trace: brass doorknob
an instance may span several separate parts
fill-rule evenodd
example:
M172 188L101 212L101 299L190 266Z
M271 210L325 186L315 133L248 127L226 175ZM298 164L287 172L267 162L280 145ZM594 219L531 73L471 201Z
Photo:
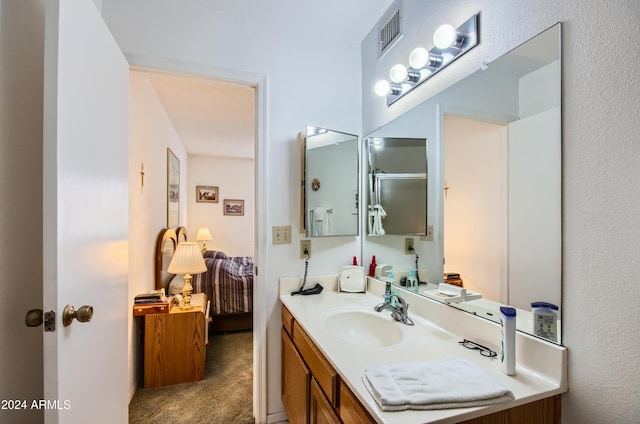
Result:
M73 321L74 318L81 322L87 322L91 321L93 314L93 307L88 305L82 306L76 310L73 305L67 305L63 311L63 324L65 327L70 325Z
M43 315L43 310L41 309L32 309L27 312L25 319L25 324L29 327L37 327L42 324L44 320Z

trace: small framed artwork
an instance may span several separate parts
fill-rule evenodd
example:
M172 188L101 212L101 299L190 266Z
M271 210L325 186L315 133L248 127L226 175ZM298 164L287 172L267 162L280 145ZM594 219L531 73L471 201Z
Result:
M223 201L224 209L224 215L239 216L244 216L244 200L230 199L226 199Z
M218 187L214 186L196 186L196 201L201 202L218 203Z
M176 155L167 147L167 226L171 227L179 225L180 197L180 162Z

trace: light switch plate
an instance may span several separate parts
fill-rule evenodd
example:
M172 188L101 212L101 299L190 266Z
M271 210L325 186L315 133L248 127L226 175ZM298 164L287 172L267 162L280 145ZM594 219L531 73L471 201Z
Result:
M279 244L291 244L291 225L287 226L272 226L272 242L274 245Z

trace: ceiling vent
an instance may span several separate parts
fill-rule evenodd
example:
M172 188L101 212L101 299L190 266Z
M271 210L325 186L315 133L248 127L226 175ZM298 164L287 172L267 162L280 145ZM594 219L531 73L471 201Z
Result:
M380 58L395 45L395 43L402 37L401 26L401 1L396 1L379 22L378 26L378 58Z

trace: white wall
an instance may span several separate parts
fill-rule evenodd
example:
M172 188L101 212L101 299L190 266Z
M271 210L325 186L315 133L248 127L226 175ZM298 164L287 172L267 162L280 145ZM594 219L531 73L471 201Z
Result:
M0 208L0 227L3 231L0 247L1 288L4 296L0 316L0 400L28 400L43 398L42 366L43 327L27 328L24 323L26 311L42 307L42 224L43 220L42 185L42 125L44 0L0 0L0 182L3 192ZM0 422L9 424L42 421L44 416L40 410L13 410L1 409Z
M264 305L269 322L266 335L259 335L259 343L268 347L268 413L275 414L283 411L280 399L280 306L278 300L278 277L283 276L302 276L305 262L299 258L299 245L302 235L294 231L291 245L271 245L271 225L288 225L298 229L299 211L300 150L296 137L308 123L353 134L361 134L360 47L329 36L324 40L312 39L304 30L304 25L294 13L278 15L278 21L270 21L250 11L241 15L228 12L213 12L211 8L167 0L107 0L102 2L103 17L125 54L142 55L227 70L252 73L267 76L267 104L266 167L267 181L263 181L267 204L258 206L266 218L266 228L258 229L258 243L267 243L266 256L256 282L264 288L265 296L257 301ZM313 258L309 267L309 274L337 274L344 261L359 251L359 236L316 239L312 241Z
M167 175L167 148L171 149L180 161L181 172L180 185L180 223L186 225L188 165L187 154L160 101L150 81L142 72L130 72L129 129L129 294L130 310L132 310L134 295L155 289L154 263L156 239L161 229L167 225L166 205ZM140 320L135 320L130 315L129 320L129 397L133 396L137 380L142 373L141 348L139 337ZM141 187L142 180L140 173L142 162L144 166L144 187Z
M542 0L536 2L475 0L431 1L405 0L405 27L408 32L393 51L379 61L374 57L375 39L370 34L363 43L363 127L366 134L479 68L483 62L492 60L559 21L563 21L563 162L563 341L569 350L569 392L563 396L563 423L594 423L599 422L634 423L640 421L640 374L640 337L637 332L640 264L638 257L640 234L640 148L636 139L640 129L640 70L636 45L619 41L639 39L640 29L635 22L640 15L640 3L633 1L604 2L597 0L580 1ZM428 42L434 29L444 21L461 22L476 12L481 12L481 40L478 46L402 100L387 108L382 100L374 97L372 88L376 80L384 77L394 62L405 62L410 50L421 42Z
M190 241L194 241L199 226L208 226L214 238L206 243L208 250L218 250L224 252L229 256L254 256L254 238L254 172L255 160L208 156L188 155L189 165L187 194L188 212L188 232ZM196 188L198 186L218 186L218 203L210 203L196 202ZM224 199L237 199L244 200L245 211L243 216L225 216L223 212Z

